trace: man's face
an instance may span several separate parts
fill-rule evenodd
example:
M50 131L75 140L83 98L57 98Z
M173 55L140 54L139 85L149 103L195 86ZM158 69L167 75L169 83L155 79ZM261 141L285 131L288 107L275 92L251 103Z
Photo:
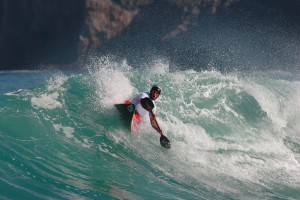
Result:
M151 91L151 97L154 101L155 100L159 97L160 93L160 92L156 90L152 90L154 91Z

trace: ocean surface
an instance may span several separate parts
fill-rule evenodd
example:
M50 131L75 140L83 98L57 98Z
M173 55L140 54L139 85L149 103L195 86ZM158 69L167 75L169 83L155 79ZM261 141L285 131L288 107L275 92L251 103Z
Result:
M137 69L133 68L125 61L119 62L104 58L100 59L83 71L32 71L0 72L0 199L165 199L300 199L300 74L277 70L232 72L224 73L212 70L208 71L182 70L170 67L168 62L159 60ZM171 149L166 149L160 146L158 133L150 126L149 119L145 118L138 133L132 134L124 124L113 104L120 103L141 91L148 91L152 84L160 84L163 93L156 102L157 108L158 122L171 142Z

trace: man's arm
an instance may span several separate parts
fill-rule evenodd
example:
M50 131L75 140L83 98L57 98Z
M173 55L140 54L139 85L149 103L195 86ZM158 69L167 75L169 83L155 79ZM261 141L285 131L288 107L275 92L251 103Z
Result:
M151 125L155 130L161 134L163 134L163 132L159 127L156 120L156 116L153 112L149 112L149 116Z

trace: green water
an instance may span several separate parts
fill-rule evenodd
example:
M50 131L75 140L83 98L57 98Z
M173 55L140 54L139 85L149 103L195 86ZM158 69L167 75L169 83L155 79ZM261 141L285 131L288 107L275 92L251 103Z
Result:
M0 74L7 87L2 85L3 90L0 96L0 199L297 199L300 195L300 150L299 123L300 115L299 90L300 80L298 75L279 72L263 72L248 74L222 74L218 72L171 71L165 62L139 69L133 69L125 62L119 63L107 60L99 62L85 72L45 72L35 72L34 77L45 77L34 83L22 85L12 80L20 80L24 83L30 82L32 73L26 76L22 72L10 74L10 78L5 79L4 74ZM159 143L159 136L145 118L139 133L133 134L123 125L120 115L113 105L132 97L140 91L148 91L153 83L160 84L163 93L157 101L158 111L158 122L173 146L170 150L162 148Z

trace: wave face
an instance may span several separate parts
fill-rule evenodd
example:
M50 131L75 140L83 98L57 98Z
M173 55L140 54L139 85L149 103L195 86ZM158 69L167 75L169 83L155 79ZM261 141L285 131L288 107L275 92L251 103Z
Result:
M87 72L51 72L43 73L35 72L34 77L47 77L39 84L25 89L22 85L15 86L16 90L12 92L3 91L0 97L0 199L172 199L297 199L300 195L300 106L300 75L287 72L262 72L222 74L216 71L172 70L167 62L159 60L136 70L125 62L115 62L102 57L94 63ZM162 87L162 95L157 101L158 122L173 145L170 150L162 148L159 143L159 136L145 118L139 133L133 134L125 127L119 114L113 105L132 97L140 91L147 91L155 82ZM7 79L7 86L17 84L12 80L20 80L24 83L30 81L30 76L20 72L9 75L15 79Z

